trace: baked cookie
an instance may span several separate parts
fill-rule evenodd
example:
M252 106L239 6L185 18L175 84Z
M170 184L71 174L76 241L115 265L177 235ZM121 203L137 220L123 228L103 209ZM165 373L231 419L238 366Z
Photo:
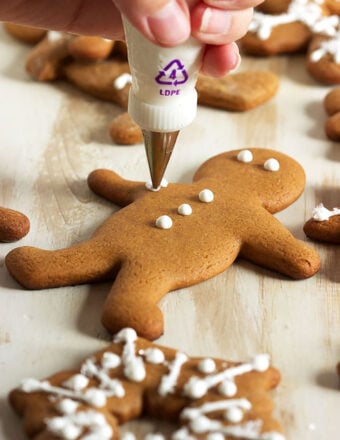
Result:
M321 36L314 37L309 46L307 60L307 71L318 81L325 84L340 84L340 31L336 35L331 37Z
M325 97L324 102L324 107L326 111L329 116L325 124L325 130L326 136L330 139L334 141L340 141L340 88L335 88L329 92Z
M73 58L82 60L97 61L105 59L111 55L115 42L112 40L94 36L75 36L69 43L68 50L69 48L69 53Z
M2 207L0 207L0 242L11 242L16 241L24 237L28 233L30 228L30 224L29 220L25 215L18 211Z
M40 289L106 280L116 277L104 307L102 322L113 333L126 326L135 328L139 335L153 340L163 333L163 316L157 304L164 295L172 290L186 287L210 278L224 271L240 256L259 265L276 271L295 279L308 278L318 271L320 263L318 254L308 246L295 238L272 214L285 208L295 201L304 190L305 176L302 167L290 157L276 151L260 149L230 151L212 158L203 164L196 173L192 184L170 184L159 191L149 191L143 183L125 180L112 171L99 169L90 174L88 181L90 188L99 195L125 208L113 214L95 232L89 240L66 249L50 251L32 247L23 247L12 250L5 259L9 272L20 284L29 289Z
M280 14L287 12L289 6L291 2L291 0L265 0L256 7L255 10L267 14L275 15Z
M279 423L272 418L273 404L268 392L279 384L280 373L270 365L268 356L262 354L245 363L237 363L211 358L191 358L182 352L153 344L138 337L133 329L127 328L119 332L110 346L84 361L78 369L58 373L45 380L27 379L9 395L10 402L17 413L23 417L25 432L30 438L48 440L64 439L107 440L119 438L118 425L145 415L177 422L178 428L171 436L171 440L230 440L235 439L284 440ZM133 433L126 433L123 438L134 438ZM158 434L155 440L165 440L164 436Z
M134 121L128 113L125 112L113 119L109 127L109 133L111 138L116 144L125 145L131 145L143 142L142 130Z
M319 204L313 211L312 218L307 221L304 226L304 231L306 235L312 239L329 243L340 244L340 208L333 208L333 210L329 210L325 208L323 204Z
M245 111L256 107L271 99L277 92L279 85L279 80L276 75L268 71L249 71L232 74L218 79L205 76L199 75L196 87L198 94L198 104L224 109L231 111Z
M46 35L47 31L43 29L35 28L27 26L20 25L12 23L4 23L4 28L6 32L14 38L22 42L33 45L36 44L43 39Z
M325 110L329 116L331 116L336 113L340 112L340 87L336 87L326 94L325 98L324 99L324 106Z

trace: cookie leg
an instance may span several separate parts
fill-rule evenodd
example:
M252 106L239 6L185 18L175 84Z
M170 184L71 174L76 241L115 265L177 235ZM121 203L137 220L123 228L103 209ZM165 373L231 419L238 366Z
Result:
M296 239L281 223L271 216L270 220L266 224L262 224L263 227L255 230L253 234L249 234L247 240L242 246L240 256L245 258L261 266L275 270L294 279L302 279L307 278L315 274L320 269L320 258L316 251L311 248L301 241Z
M163 315L157 305L160 300L170 289L163 280L151 273L149 276L145 276L148 269L138 264L133 264L125 263L122 267L117 276L104 306L102 318L102 323L110 332L115 333L125 327L131 327L135 329L139 336L152 340L161 336L163 332Z
M113 250L109 260L102 252L97 252L98 246L93 240L90 240L72 247L54 251L50 251L27 246L14 249L6 257L5 261L8 271L18 283L28 289L41 289L88 283L110 278L114 275L115 264Z

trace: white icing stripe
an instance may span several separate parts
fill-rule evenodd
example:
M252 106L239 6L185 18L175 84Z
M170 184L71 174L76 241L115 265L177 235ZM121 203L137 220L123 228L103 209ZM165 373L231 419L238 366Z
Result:
M241 398L239 399L231 399L212 402L205 403L202 405L197 407L184 409L181 414L181 418L186 419L192 420L197 417L201 415L216 411L226 410L234 407L238 407L247 410L251 410L251 403L247 399Z
M173 392L177 382L180 372L182 366L188 359L187 355L178 351L175 358L169 365L169 373L163 376L158 390L160 395L163 396L167 395L169 393Z
M92 410L87 411L83 411L73 414L60 417L55 417L45 420L48 431L66 440L76 440L82 434L81 440L111 440L113 433L112 427L107 422L103 414Z
M314 50L310 55L310 59L312 62L316 62L320 61L323 57L330 54L336 64L340 64L340 33L338 33L334 38L321 42L320 47Z
M124 344L122 355L122 359L124 367L124 373L127 378L132 381L136 382L140 382L145 379L146 373L144 363L141 357L136 355L135 341L137 340L137 336L136 331L130 328L127 328L122 330L118 333L114 339L114 342L123 342Z
M94 359L90 358L85 361L81 368L81 372L88 377L97 379L99 382L99 388L110 391L110 396L113 396L121 398L125 396L125 392L124 388L122 384L119 380L115 379L111 379L106 370L102 368L95 363Z
M333 210L329 210L321 203L315 208L314 209L312 214L312 218L317 221L326 221L330 219L330 217L340 215L340 208L333 208Z

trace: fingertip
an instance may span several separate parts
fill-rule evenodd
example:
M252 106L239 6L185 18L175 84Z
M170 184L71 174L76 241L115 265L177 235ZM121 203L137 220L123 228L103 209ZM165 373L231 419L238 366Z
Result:
M203 59L203 64L201 70L203 74L214 77L220 77L224 76L229 72L237 70L241 62L241 58L237 44L235 42L226 45L212 46L207 46Z

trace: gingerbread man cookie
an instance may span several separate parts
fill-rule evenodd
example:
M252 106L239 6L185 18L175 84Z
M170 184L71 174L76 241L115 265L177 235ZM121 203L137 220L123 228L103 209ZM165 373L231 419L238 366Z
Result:
M340 244L340 208L334 208L331 210L327 209L321 202L313 211L312 218L308 220L304 226L304 231L307 236L315 240L337 244Z
M247 363L236 363L210 358L190 358L185 353L153 344L138 337L133 329L127 327L117 334L112 345L84 361L78 369L58 373L45 380L25 379L20 387L10 393L10 401L15 410L23 417L25 429L28 436L35 439L54 440L58 439L73 440L80 439L87 440L136 439L131 432L119 437L118 425L143 414L158 419L162 418L177 422L179 428L170 436L171 440L229 440L233 439L274 440L284 440L279 423L272 418L273 405L268 391L278 385L280 378L279 372L270 365L268 355L257 355ZM144 439L165 440L165 436L160 434L154 435L150 433Z
M66 249L51 251L30 247L13 249L6 257L6 264L10 273L20 284L29 289L40 289L100 281L116 277L105 304L102 319L104 325L113 333L126 326L135 328L139 335L152 339L159 337L163 331L163 316L157 304L164 295L172 290L189 286L212 277L224 271L240 256L254 263L296 279L309 277L319 270L319 256L315 251L297 239L271 214L280 211L295 201L304 189L305 176L302 167L290 157L276 151L260 149L230 151L210 159L199 168L192 184L170 184L159 191L149 191L143 183L124 180L115 173L108 170L96 170L88 177L89 186L94 192L125 208L110 216L97 230L89 240Z

